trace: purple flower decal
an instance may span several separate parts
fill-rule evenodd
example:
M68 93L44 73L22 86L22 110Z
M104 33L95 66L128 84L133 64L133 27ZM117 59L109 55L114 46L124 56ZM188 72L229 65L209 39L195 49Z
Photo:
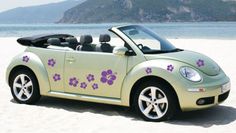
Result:
M55 82L61 80L60 74L55 74L53 77L53 78Z
M29 61L29 57L27 56L23 56L23 62L27 62L26 63Z
M99 89L98 88L98 84L94 83L92 86L93 90Z
M174 70L174 66L172 65L168 65L167 68L168 71L171 72Z
M70 78L69 81L69 85L74 87L78 87L77 86L79 82L76 78L77 77L72 77L74 78Z
M87 84L84 82L83 81L80 85L80 88L86 89L87 88Z
M95 80L94 75L90 74L87 76L87 80L90 82Z
M49 59L48 62L48 66L55 67L53 66L57 63L56 62L54 59Z
M204 62L204 60L199 59L196 63L198 67L201 67L205 65Z
M111 72L113 71L109 69L110 70L104 71L101 73L102 76L100 80L102 83L107 83L109 85L113 85L114 81L116 80L116 76L115 73Z
M146 67L146 72L147 74L151 74L152 72L152 68L148 67L147 69Z

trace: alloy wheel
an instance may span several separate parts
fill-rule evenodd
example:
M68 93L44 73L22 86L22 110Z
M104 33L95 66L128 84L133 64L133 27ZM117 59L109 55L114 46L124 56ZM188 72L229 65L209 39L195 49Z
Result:
M15 96L21 101L26 101L30 99L33 93L33 85L32 81L28 76L24 74L22 74L18 75L14 80L13 85L13 91Z
M150 119L154 119L152 120L158 119L164 116L166 113L168 109L168 101L167 97L164 92L160 89L154 86L150 86L142 90L139 96L138 101L139 108L142 113L147 117Z

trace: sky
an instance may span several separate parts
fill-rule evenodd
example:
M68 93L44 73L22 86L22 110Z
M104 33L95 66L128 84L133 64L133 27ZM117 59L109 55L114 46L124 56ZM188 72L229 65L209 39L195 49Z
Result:
M36 5L51 3L56 2L65 1L63 0L0 0L0 12L10 9L18 7L22 7Z

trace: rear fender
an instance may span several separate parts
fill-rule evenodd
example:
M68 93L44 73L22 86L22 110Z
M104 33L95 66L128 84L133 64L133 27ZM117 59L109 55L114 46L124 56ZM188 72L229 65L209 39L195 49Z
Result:
M50 90L50 84L48 76L47 71L44 66L42 62L39 57L35 54L31 52L24 52L20 54L16 56L15 56L9 65L7 69L6 78L8 85L9 83L9 77L13 69L19 66L23 66L27 67L33 71L38 81L40 89L40 94L43 95L49 92Z

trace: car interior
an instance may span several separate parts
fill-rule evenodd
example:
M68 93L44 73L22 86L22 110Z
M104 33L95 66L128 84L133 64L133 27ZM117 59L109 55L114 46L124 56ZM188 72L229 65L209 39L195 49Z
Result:
M44 45L47 45L47 48L55 49L54 48L58 49L59 46L59 49L64 48L69 48L72 50L80 51L93 52L97 52L112 53L115 46L111 46L109 42L111 41L111 39L110 35L106 34L101 34L99 37L99 42L95 44L93 44L93 37L90 35L82 35L81 34L80 39L79 43L78 41L75 37L59 38L50 38L48 39L46 44Z

